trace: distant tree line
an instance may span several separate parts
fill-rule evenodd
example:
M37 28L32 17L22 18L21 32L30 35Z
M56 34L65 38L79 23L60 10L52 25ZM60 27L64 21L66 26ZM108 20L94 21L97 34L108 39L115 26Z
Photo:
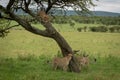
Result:
M88 31L95 32L119 32L120 34L120 26L109 26L111 27L105 26L98 26L88 27L87 26L83 27L77 28L77 31L80 32L84 31L84 32Z
M78 23L91 24L98 24L111 25L120 25L120 16L116 17L107 17L99 16L101 17L97 16L64 16L66 17L60 16L55 16L55 18L51 21L54 23L60 24L69 23L70 21L71 20L72 20Z
M120 16L116 17L112 17L104 16L105 17L101 16L51 16L51 22L53 23L60 24L64 24L71 23L71 21L77 22L77 23L92 24L96 24L111 25L120 25ZM28 20L36 24L39 23L37 21L33 19L29 16L23 15L20 16L27 19L25 20Z

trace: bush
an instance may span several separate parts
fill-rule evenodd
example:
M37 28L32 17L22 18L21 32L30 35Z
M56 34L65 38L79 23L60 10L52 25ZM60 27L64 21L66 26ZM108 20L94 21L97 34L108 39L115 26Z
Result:
M90 27L90 30L93 32L107 32L108 31L107 27L103 26L100 26L96 27Z
M97 27L90 27L90 31L95 32L97 32L97 30L98 32Z
M87 30L87 26L84 26L83 29L85 33Z
M120 32L120 27L118 26L112 26L114 27L110 27L109 30L111 32Z
M110 27L109 30L110 32L114 32L115 30L115 28L114 27Z
M77 31L80 32L82 31L82 28L77 28Z

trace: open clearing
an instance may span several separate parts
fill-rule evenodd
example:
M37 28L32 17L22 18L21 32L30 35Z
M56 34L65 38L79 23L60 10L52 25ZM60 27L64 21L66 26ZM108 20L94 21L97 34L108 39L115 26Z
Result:
M58 46L54 40L36 35L33 34L24 30L11 30L7 37L3 38L4 39L0 38L0 53L1 57L15 57L20 53L30 54L34 54L38 56L41 56L39 55L43 54L51 56L55 56L53 55L57 54L58 50L60 50ZM106 56L110 54L114 56L120 57L120 34L118 33L103 33L85 32L77 32L73 31L71 32L61 32L61 33L68 42L73 49L74 50L79 50L84 51L90 55L94 55L95 57L95 54L102 56Z

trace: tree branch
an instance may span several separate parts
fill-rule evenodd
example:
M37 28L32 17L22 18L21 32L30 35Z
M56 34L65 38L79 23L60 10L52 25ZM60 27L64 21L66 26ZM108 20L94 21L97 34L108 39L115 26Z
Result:
M47 37L50 37L49 33L45 30L41 30L32 26L25 20L24 20L17 16L12 13L10 13L10 16L13 17L16 22L17 22L24 28L28 31L29 31L35 34Z
M43 7L43 5L41 0L34 0L37 4L38 5Z
M31 3L31 0L28 0L28 2L25 0L24 1L25 9L28 10L30 9L28 8L30 3Z
M7 10L9 11L13 4L14 4L15 0L9 0L9 2L7 6Z
M13 20L12 18L4 17L5 16L0 16L1 19Z
M48 37L52 36L45 30L41 30L30 25L29 22L25 21L27 20L22 19L14 14L13 12L9 11L10 18L11 16L18 24L19 22L19 26L20 25L28 31L33 33L39 35L47 37ZM8 11L4 8L4 7L0 5L0 10L2 10L4 12Z
M9 27L8 27L4 29L2 29L1 28L0 33L5 32L5 31L17 26L20 26L18 25L14 25Z
M56 0L53 2L50 0L48 0L48 6L46 10L46 15L52 7L56 1Z
M12 25L14 26L7 27L3 29L0 29L0 37L5 38L3 37L7 36L8 32L9 34L9 29L14 28L12 27L20 26L18 25ZM8 25L5 26L9 26L10 22Z

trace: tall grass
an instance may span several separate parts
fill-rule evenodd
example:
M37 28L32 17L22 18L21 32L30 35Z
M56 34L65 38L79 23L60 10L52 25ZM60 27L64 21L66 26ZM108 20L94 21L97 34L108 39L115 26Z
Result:
M89 66L89 69L85 70L86 69L82 69L81 73L66 72L59 70L54 71L51 63L47 63L47 60L51 61L53 60L49 57L45 55L42 55L36 58L35 56L22 57L25 59L21 59L21 57L15 58L1 58L0 61L0 80L119 80L120 72L120 58L112 57L114 56L104 57L105 58L97 56L97 62L91 62ZM92 60L92 57L91 58Z

